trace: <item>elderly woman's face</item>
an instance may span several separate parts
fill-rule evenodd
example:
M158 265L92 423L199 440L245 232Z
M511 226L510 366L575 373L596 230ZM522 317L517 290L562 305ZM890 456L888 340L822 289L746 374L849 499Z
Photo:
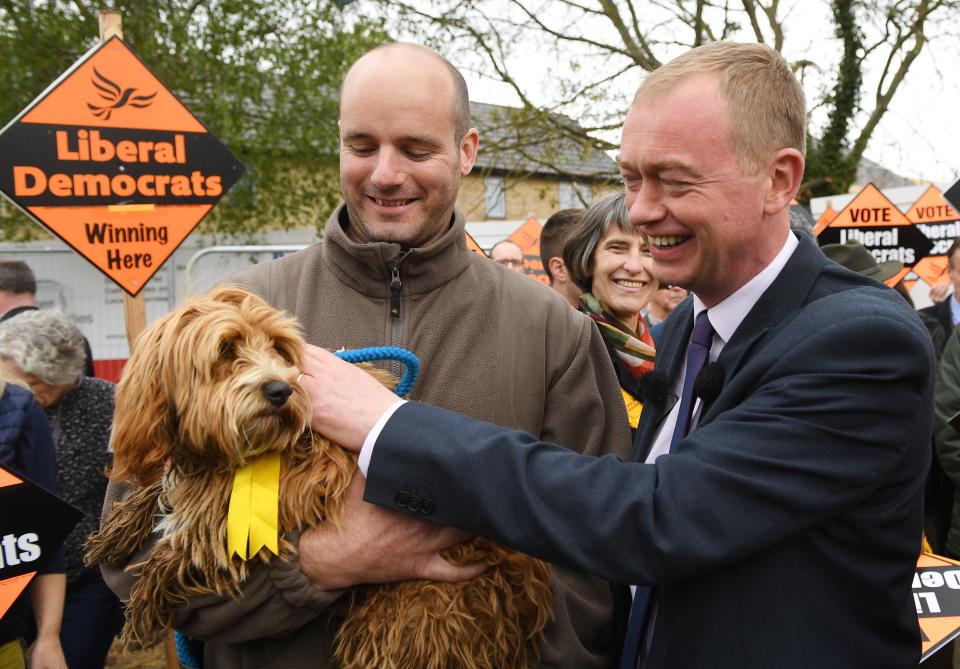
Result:
M31 391L34 395L37 401L44 409L55 405L73 384L65 384L57 385L48 383L42 380L33 374L28 373L24 371L11 360L3 360L13 375L28 385Z
M615 225L611 225L610 229L595 249L591 292L617 318L631 327L636 327L640 311L647 305L658 286L651 273L652 259L646 237L638 232L624 232Z

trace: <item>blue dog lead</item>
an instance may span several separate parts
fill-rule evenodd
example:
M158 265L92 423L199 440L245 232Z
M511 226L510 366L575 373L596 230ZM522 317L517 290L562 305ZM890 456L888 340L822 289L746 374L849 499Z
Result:
M404 375L393 391L399 396L404 397L412 390L420 371L420 361L412 352L402 348L393 346L383 346L335 352L334 354L344 360L351 363L370 362L376 360L394 360L402 363L405 367Z

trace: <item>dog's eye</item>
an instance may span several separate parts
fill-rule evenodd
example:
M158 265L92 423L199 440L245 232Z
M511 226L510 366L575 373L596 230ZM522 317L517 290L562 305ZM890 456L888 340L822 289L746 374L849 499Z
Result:
M230 361L235 361L237 356L235 343L231 342L222 342L220 346L219 356L221 360Z
M283 359L287 363L291 365L294 364L295 360L290 352L284 348L278 348L277 352Z

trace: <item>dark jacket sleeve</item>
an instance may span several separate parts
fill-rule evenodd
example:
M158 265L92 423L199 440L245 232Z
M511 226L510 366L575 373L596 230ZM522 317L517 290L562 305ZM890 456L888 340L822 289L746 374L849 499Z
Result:
M938 456L945 473L956 486L960 485L960 433L947 422L960 412L960 329L956 329L949 338L940 359L935 395L936 420L935 425L935 444Z
M53 440L48 420L43 410L35 401L31 401L22 430L22 446L19 453L19 459L25 475L35 483L55 494L57 493L57 474ZM67 568L62 544L40 570L40 573L64 573Z
M407 403L389 420L374 447L365 494L367 501L395 508L394 497L407 481L432 489L435 502L433 519L484 536L545 559L572 566L619 583L661 583L687 578L703 569L733 563L848 512L904 470L911 473L904 487L920 488L929 450L932 351L918 323L896 318L853 314L791 330L751 361L756 376L746 389L725 389L730 408L690 434L671 455L652 464L624 463L613 457L586 458L516 431L506 430L423 405Z

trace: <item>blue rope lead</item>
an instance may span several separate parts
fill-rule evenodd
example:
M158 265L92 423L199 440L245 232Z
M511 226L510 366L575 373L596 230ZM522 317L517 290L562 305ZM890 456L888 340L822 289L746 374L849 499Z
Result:
M404 375L394 390L398 396L405 397L412 389L420 372L420 363L418 358L411 352L403 348L391 346L384 346L336 352L335 355L350 363L369 362L376 360L393 360L401 362L405 367Z

